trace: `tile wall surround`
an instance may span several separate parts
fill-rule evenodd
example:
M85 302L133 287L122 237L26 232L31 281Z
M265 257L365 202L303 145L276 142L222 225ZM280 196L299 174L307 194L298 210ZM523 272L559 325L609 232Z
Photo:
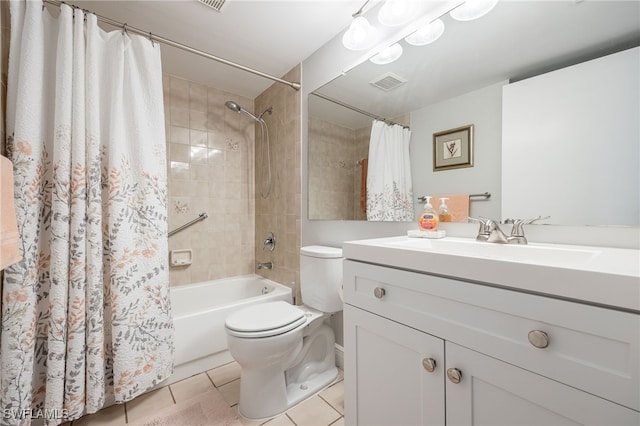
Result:
M255 99L255 112L260 113L269 107L273 107L273 114L263 116L269 129L271 152L273 186L270 194L266 199L261 197L257 182L255 194L255 260L258 262L273 261L274 269L257 271L261 275L286 285L299 282L300 218L301 195L300 190L301 175L300 168L301 155L300 132L300 92L280 83L275 83ZM256 168L255 175L260 177L260 143L261 139L260 126L256 124L255 135L255 150ZM263 249L263 242L269 232L273 232L276 239L276 248L272 253ZM300 81L302 68L298 65L281 78L290 81ZM295 285L296 293L299 297L299 285ZM298 296L297 303L301 303Z
M355 130L322 120L311 116L309 120L309 158L313 159L308 165L309 181L309 220L334 220L338 218L346 220L366 219L366 215L360 208L361 179L362 167L360 161L368 156L368 144L370 136L370 128L364 128Z
M208 218L176 234L169 238L169 250L193 249L193 263L187 267L170 267L171 286L254 273L254 196L253 181L254 123L243 115L232 111L225 107L225 102L231 100L236 101L249 111L253 110L253 100L239 96L173 76L165 74L163 78L169 193L168 207L169 213L169 231L194 219L202 212L208 213Z

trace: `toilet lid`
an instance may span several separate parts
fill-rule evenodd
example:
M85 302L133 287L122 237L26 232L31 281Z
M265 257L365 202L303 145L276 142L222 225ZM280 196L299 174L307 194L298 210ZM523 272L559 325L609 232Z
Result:
M270 335L283 333L297 327L306 322L305 315L303 311L295 306L283 301L275 301L251 306L240 310L230 315L226 320L226 328L237 333L258 334L262 337Z

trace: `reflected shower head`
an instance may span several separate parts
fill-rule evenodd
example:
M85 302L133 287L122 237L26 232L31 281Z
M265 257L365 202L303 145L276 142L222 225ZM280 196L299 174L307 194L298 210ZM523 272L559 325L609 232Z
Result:
M234 101L227 101L226 103L225 101L225 106L231 110L237 112L242 112L250 117L256 121L260 122L262 118L259 118L254 115L239 105L239 104Z

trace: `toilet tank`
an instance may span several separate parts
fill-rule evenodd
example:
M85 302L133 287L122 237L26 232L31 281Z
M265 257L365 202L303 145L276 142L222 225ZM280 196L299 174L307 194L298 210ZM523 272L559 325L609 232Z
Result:
M319 246L308 246L300 248L300 278L302 301L304 305L322 312L330 313L344 310L339 290L342 285L343 262L342 253L342 249L333 247Z

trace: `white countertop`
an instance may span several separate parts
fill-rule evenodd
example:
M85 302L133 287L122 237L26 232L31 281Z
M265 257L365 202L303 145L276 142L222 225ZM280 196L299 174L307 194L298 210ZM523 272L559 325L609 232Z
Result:
M521 246L478 242L473 239L449 237L436 240L400 236L394 237L352 241L346 241L343 246L343 254L345 258L398 268L491 284L511 289L564 298L626 310L630 310L640 314L640 250L587 246L533 243Z

